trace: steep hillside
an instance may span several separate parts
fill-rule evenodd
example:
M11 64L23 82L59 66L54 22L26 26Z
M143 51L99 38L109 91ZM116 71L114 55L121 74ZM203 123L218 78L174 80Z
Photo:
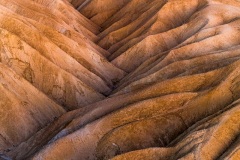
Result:
M187 159L208 160L227 159L236 160L240 159L240 1L235 0L59 0L0 0L0 125L0 159L69 160L105 160L109 159L118 160L163 160Z

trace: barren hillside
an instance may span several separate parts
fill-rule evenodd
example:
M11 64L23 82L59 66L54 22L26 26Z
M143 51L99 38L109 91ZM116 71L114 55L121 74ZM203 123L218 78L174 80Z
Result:
M173 160L179 159L186 160L240 160L240 0L235 0L0 0L0 143L0 159L7 160L24 160L28 159L39 160Z

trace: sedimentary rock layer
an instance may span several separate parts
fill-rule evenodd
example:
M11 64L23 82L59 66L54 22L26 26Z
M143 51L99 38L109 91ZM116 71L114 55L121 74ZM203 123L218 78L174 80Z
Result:
M240 35L240 2L236 0L61 0L0 0L0 7L0 125L0 158L5 159L65 160L69 159L84 160L106 159L121 160L197 159L202 160L227 159L240 160Z

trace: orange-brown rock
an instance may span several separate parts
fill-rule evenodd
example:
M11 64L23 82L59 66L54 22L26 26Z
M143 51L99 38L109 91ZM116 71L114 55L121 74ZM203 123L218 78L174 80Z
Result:
M0 0L0 7L0 155L0 159L12 159L21 160L25 159L44 160L104 160L108 159L119 160L173 160L177 159L190 160L214 160L223 159L240 160L240 23L240 0L234 0L56 0Z

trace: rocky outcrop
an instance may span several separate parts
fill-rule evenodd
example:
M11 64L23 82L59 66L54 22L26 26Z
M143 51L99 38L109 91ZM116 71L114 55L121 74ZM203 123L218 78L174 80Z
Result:
M0 0L0 7L0 114L0 125L0 158L5 159L33 159L37 160L76 159L110 159L117 160L198 159L202 160L229 159L235 160L240 159L239 149L240 145L240 111L239 107L240 89L240 2L235 0L135 0L23 0Z

